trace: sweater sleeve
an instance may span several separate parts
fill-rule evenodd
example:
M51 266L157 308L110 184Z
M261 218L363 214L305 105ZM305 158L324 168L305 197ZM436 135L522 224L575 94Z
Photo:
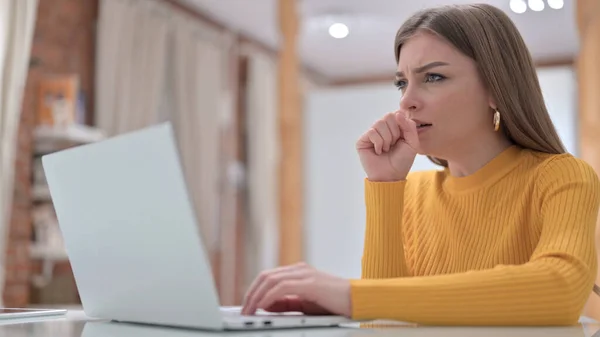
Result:
M591 167L578 159L561 157L545 165L539 175L536 197L540 206L541 232L540 239L529 261L521 265L499 265L491 269L452 274L418 277L369 280L351 280L352 317L358 320L388 319L434 325L567 325L576 324L593 286L597 268L597 259L594 240L595 227L600 203L600 186L597 175Z
M405 277L409 274L404 254L402 225L404 192L406 181L392 182L371 182L365 178L366 227L362 263L362 279Z

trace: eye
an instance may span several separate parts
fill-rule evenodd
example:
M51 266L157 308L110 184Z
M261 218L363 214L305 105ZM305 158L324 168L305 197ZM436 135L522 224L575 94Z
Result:
M399 89L397 90L402 90L406 87L407 83L407 81L405 80L399 80L399 79L394 81L394 85Z
M426 74L425 78L425 82L438 82L443 80L447 77L442 76L444 75L429 73L431 74Z

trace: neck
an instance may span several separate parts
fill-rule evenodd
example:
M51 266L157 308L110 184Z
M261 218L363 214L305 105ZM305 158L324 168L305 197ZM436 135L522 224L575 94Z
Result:
M453 157L448 159L448 168L451 175L455 177L463 177L471 175L480 169L505 150L513 144L505 137L499 136L492 141L480 142L472 142L467 146L460 149Z

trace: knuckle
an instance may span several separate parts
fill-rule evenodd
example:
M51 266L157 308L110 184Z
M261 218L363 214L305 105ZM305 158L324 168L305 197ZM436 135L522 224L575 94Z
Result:
M372 140L376 141L380 138L379 134L375 129L371 128L368 132L369 135Z
M395 117L391 116L393 117L388 118L388 125L392 131L397 130L398 130L398 126L396 122Z
M275 275L270 275L266 277L265 283L268 285L272 285L277 283L279 278Z
M270 272L268 271L262 271L259 275L258 277L259 281L263 281L269 276Z
M380 120L375 124L376 128L380 130L387 127L387 122L383 119L381 120Z
M284 281L283 281L276 286L277 290L285 292L288 292L292 290L296 287L298 283L296 281L292 280L286 280Z
M308 286L312 286L316 285L317 281L317 279L315 275L313 275L309 277L306 280L306 282Z
M285 281L283 282L282 282L273 287L271 293L276 294L276 295L278 298L280 294L286 293L288 292L290 288L290 284L289 281Z

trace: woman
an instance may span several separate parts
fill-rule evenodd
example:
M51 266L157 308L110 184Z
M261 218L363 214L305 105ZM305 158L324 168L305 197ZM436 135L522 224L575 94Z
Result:
M274 311L301 311L311 314L332 313L362 320L391 319L427 324L460 325L566 325L576 323L593 288L597 267L594 233L600 202L599 178L589 165L566 153L546 110L533 62L517 29L503 11L488 5L460 5L424 10L411 17L398 31L395 42L395 53L397 65L396 84L402 93L399 110L381 117L358 141L356 146L365 173L366 231L361 280L347 280L329 275L303 264L282 267L262 273L248 290L242 313L251 314L258 308ZM424 154L444 169L439 171L408 173L417 154Z

